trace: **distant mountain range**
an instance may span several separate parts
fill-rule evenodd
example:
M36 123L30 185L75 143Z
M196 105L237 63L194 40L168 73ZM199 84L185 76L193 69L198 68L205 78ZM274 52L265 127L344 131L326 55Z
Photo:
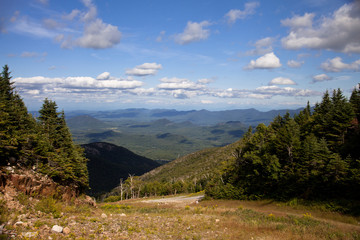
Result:
M250 109L241 109L218 111L198 110L184 111L180 111L172 109L147 109L140 108L136 109L127 109L107 111L74 111L66 112L66 118L73 118L82 115L87 115L100 120L104 120L108 121L115 120L149 121L153 121L159 119L167 119L174 122L185 122L187 121L197 125L207 126L230 121L239 121L247 125L251 125L255 126L260 123L269 124L272 119L278 115L284 115L287 111L292 115L301 111L301 109L291 110L284 109L280 110L274 110L263 112L252 108Z
M247 130L248 126L238 121L231 121L210 126L202 126L196 125L190 122L173 122L167 119L161 119L145 122L141 122L121 119L109 121L97 119L88 115L83 115L68 119L67 123L74 139L79 144L83 144L95 142L107 142L124 147L140 155L145 156L158 161L159 160L171 161L181 156L206 148L217 146L224 146L239 139L243 134Z
M81 146L85 149L85 156L89 159L88 164L90 189L89 194L92 195L98 195L102 193L107 192L119 185L120 179L123 178L124 180L131 174L139 176L161 165L160 164L148 158L136 154L125 148L104 142L94 142L96 143L85 144Z

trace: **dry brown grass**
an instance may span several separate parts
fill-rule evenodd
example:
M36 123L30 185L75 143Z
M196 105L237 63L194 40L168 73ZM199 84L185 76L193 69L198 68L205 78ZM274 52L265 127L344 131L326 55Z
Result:
M97 209L74 210L70 207L63 208L61 217L54 219L48 213L34 219L27 219L27 227L16 227L19 237L23 232L36 231L38 234L36 239L49 239L49 235L53 239L187 239L255 239L259 240L278 239L360 239L360 226L358 222L348 223L350 217L328 212L313 211L309 209L299 209L268 201L219 201L209 200L198 203L190 202L183 203L179 202L146 202L142 199L100 204ZM72 230L68 235L50 232L45 226L50 227L55 224L67 226ZM28 227L36 225L35 228ZM101 216L105 213L106 217Z

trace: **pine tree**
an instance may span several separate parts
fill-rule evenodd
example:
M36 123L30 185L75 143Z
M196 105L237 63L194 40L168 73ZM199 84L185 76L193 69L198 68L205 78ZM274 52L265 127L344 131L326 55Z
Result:
M45 164L41 165L41 171L47 174L57 181L70 184L74 184L80 188L83 189L87 188L88 184L88 173L86 164L87 160L84 156L82 149L73 143L70 131L66 124L64 112L57 112L57 104L53 101L45 99L42 107L39 111L40 115L38 118L44 138L43 144L47 150L45 153L47 157Z
M31 139L29 138L34 122L32 118L28 113L26 106L18 93L16 92L12 82L8 66L4 65L0 78L0 102L1 107L0 114L1 118L0 129L0 139L1 145L0 156L2 160L1 164L6 164L11 160L12 163L18 162L16 163L29 164L32 160L32 154L31 150L27 148Z

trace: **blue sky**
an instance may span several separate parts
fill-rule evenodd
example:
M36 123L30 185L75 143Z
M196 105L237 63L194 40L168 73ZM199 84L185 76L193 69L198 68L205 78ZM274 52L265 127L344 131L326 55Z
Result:
M216 110L254 108L265 110L303 107L308 100L312 105L321 100L324 91L341 88L347 97L360 80L360 2L339 0L303 0L297 1L275 0L244 1L236 0L162 1L68 0L0 0L0 64L9 64L16 87L30 110L38 110L45 97L55 100L61 109L67 110L86 109L97 110L131 108L163 108Z

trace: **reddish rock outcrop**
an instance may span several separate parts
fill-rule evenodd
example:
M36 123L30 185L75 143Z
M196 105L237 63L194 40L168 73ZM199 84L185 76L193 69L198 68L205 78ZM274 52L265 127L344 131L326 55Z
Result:
M61 199L65 201L70 201L78 196L79 192L76 187L68 186L63 186L56 183L51 179L47 177L32 170L10 167L0 168L0 192L5 192L5 189L14 188L18 191L30 196L45 196L43 197L53 196Z

